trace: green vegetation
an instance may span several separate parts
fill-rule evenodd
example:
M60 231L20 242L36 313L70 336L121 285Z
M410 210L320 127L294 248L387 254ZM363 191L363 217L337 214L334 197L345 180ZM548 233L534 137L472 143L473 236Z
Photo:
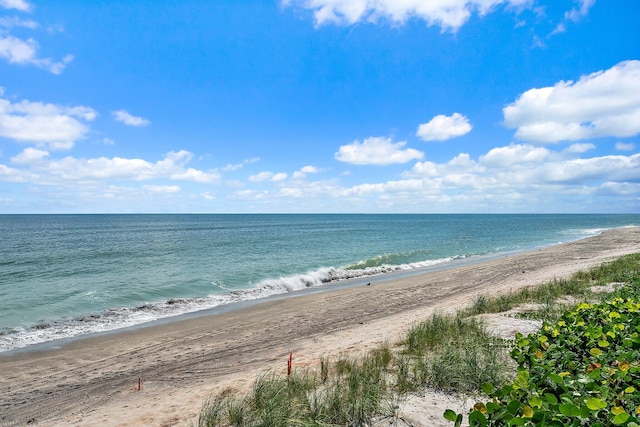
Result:
M399 404L406 394L430 388L452 393L478 394L481 390L491 398L489 402L477 404L469 415L472 425L500 426L505 425L597 425L595 419L603 425L634 425L640 400L640 340L639 305L634 301L640 289L640 254L635 254L575 275L569 280L559 280L492 298L484 296L477 298L473 306L455 315L437 314L411 328L397 345L385 343L361 356L342 354L333 359L322 358L317 369L294 370L291 375L263 374L246 394L226 389L205 404L197 421L197 427L228 426L354 426L371 425L374 420L388 420L390 425L399 420ZM542 304L539 315L548 320L539 334L517 338L515 343L491 337L482 322L471 316L482 313L504 311L526 303ZM607 296L589 293L590 286L613 283L620 283L620 289ZM459 426L464 416L447 410L445 417ZM567 295L585 303L575 302L565 315L561 310L567 309ZM609 300L601 305L591 302L597 297Z
M263 375L255 382L252 390L244 397L227 390L206 404L198 420L197 426L356 426L369 424L374 415L392 412L392 395L389 390L387 375L392 360L390 352L383 346L360 358L341 355L330 368L323 361L323 369L318 372L293 372L291 376L279 375Z
M640 426L640 257L636 254L574 276L575 280L604 283L613 282L623 285L599 303L581 303L565 313L554 323L545 322L539 332L526 337L518 335L511 356L518 366L517 375L512 382L497 387L488 382L481 387L491 400L477 403L469 415L470 426ZM459 427L463 416L448 410L444 416Z
M399 346L399 359L403 362L398 364L398 379L396 383L399 392L413 392L425 387L451 393L471 393L477 391L484 382L502 382L506 377L505 367L508 349L504 341L490 335L483 323L474 318L458 316L435 314L428 320L413 326ZM408 375L400 375L404 369Z
M470 307L460 312L461 316L471 316L486 313L500 313L508 311L524 304L536 304L541 305L534 312L522 314L521 316L541 320L557 319L565 310L570 303L566 302L567 297L575 299L583 299L592 293L588 290L592 284L585 278L574 276L568 280L561 280L557 279L534 287L527 287L514 292L504 293L491 298L484 295L478 296Z

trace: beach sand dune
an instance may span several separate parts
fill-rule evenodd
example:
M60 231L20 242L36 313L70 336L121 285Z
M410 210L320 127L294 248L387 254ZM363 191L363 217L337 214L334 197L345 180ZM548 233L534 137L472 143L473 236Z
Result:
M72 341L60 348L0 355L0 426L37 425L117 426L132 425L159 426L186 425L196 417L205 400L213 393L229 386L241 388L249 386L260 373L268 369L286 369L289 352L293 352L295 361L310 362L322 356L348 351L363 351L385 340L394 342L414 323L425 319L434 312L454 311L468 304L479 294L495 294L563 277L628 253L640 252L640 227L609 230L600 235L574 242L450 268L376 282L370 285L329 290L323 292L270 300L250 307L219 314L213 314ZM419 410L413 401L410 406L416 425L444 425L441 414L449 401L433 394L421 397L424 406Z

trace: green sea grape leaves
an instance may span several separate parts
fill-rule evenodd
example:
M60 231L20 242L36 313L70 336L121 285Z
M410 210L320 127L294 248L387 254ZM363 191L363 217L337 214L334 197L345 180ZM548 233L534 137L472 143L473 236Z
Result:
M469 414L469 426L617 426L640 427L640 305L638 291L627 293L621 292L611 300L600 303L582 303L566 313L554 324L544 323L538 333L525 336L518 334L510 354L518 366L517 375L510 384L497 388L491 384L483 384L482 391L491 399L485 403L477 403ZM640 281L636 280L632 289L640 289Z

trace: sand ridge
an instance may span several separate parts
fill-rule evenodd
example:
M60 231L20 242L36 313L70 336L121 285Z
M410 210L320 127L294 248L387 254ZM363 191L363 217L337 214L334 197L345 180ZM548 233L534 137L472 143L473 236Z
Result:
M260 373L267 369L285 369L289 351L300 360L312 360L324 355L348 351L363 351L384 340L395 341L414 323L437 311L454 311L470 303L477 294L494 294L563 277L628 253L640 252L640 226L605 231L600 235L574 242L511 255L496 259L360 286L273 300L240 310L194 318L117 333L76 340L58 349L0 355L0 426L37 425L119 426L130 425L164 426L185 425L196 417L207 396L228 386L248 387ZM448 425L440 418L443 410L437 403L437 395L424 397L427 406L418 411L413 404L407 407L416 413L413 425ZM143 389L136 389L140 377Z

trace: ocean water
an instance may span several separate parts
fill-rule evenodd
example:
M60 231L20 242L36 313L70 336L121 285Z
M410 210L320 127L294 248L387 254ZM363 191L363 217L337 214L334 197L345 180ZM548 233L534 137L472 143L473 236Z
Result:
M261 215L0 215L0 352L63 338L116 329L241 301L252 300L305 289L383 279L385 275L395 271L415 272L456 260L520 251L585 238L609 228L640 225L640 215Z

